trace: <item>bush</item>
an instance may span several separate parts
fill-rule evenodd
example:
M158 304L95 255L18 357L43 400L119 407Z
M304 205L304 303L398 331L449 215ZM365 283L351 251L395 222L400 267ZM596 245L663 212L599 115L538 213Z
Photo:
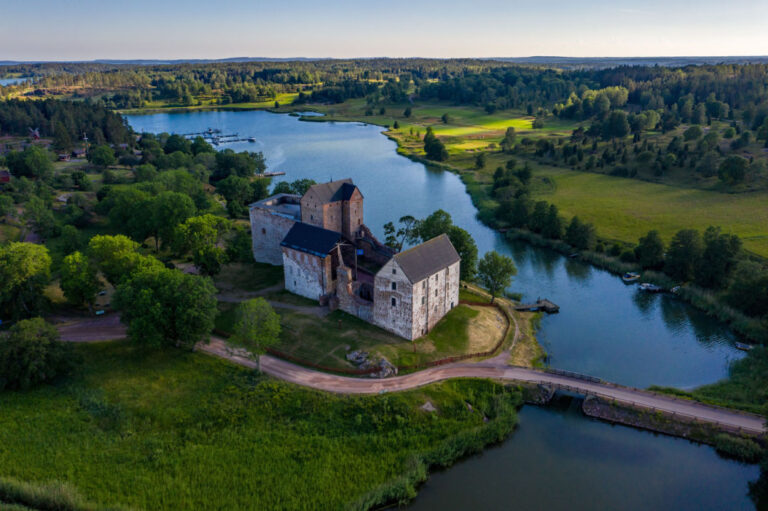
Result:
M754 463L759 462L763 454L763 450L757 442L748 438L738 437L723 433L716 436L714 440L715 449L720 453L729 457L732 457L745 462Z
M68 374L73 370L75 363L75 356L71 345L60 342L57 330L41 318L35 318L28 320L23 320L12 327L7 335L0 339L0 390L7 389L27 389L40 383L47 382Z

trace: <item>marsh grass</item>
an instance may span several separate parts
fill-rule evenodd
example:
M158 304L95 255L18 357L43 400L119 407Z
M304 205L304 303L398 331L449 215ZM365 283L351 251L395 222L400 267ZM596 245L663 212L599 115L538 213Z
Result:
M357 397L316 392L271 379L204 354L173 350L144 352L127 343L98 343L78 346L85 360L80 375L63 385L0 395L0 463L5 477L36 483L59 480L99 507L120 504L137 509L339 509L412 473L414 458L426 466L443 466L507 435L514 426L519 391L484 380L454 380L403 393ZM439 411L427 413L419 408L429 399ZM388 492L373 500L381 502L395 496ZM398 500L414 495L413 483L402 496Z

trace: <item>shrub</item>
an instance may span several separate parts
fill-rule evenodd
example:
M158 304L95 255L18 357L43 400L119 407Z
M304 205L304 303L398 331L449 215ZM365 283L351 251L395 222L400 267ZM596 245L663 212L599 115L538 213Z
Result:
M35 318L28 320L22 320L11 328L7 336L0 338L0 389L26 389L41 383L50 381L68 374L73 370L76 359L71 345L60 342L57 330L41 318Z
M763 450L759 444L753 440L747 438L739 437L723 433L716 436L714 440L715 449L720 453L748 463L755 463L759 461L763 454Z

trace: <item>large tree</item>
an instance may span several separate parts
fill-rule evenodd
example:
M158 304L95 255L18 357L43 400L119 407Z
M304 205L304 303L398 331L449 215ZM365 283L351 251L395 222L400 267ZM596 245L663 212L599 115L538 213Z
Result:
M666 273L676 280L685 281L689 281L693 279L703 251L702 241L698 231L690 229L684 229L675 234L671 241L667 254L664 269Z
M209 214L193 217L178 226L175 238L175 248L178 253L191 253L196 267L205 275L215 275L220 271L227 258L227 253L222 243L223 237L233 228L231 223L228 219Z
M13 242L4 246L0 246L0 306L4 315L17 319L31 316L38 312L43 300L43 290L50 280L50 273L51 259L46 247L34 243Z
M112 285L116 285L129 277L132 272L144 269L164 267L162 263L154 257L142 255L138 251L139 244L123 235L110 236L106 235L96 235L89 241L87 253L90 259Z
M208 342L210 333L214 326L214 320L217 314L216 289L209 278L185 274L178 270L171 270L160 266L137 270L125 281L118 286L114 298L114 304L122 313L121 320L128 325L128 336L135 342L152 347L175 346L191 349L199 342Z
M492 296L492 301L502 293L505 289L511 285L512 277L518 273L513 260L509 257L494 251L489 251L480 260L478 264L478 276L480 281Z
M196 209L194 204L188 195L176 192L162 192L152 200L152 229L156 242L156 248L158 248L158 242L162 241L163 245L167 245L173 241L173 237L179 224L185 221L195 213Z
M93 303L100 287L95 268L87 257L78 251L65 257L62 262L61 271L60 286L65 296L70 303L77 306L85 304L90 308Z
M467 231L453 224L450 214L441 209L434 212L426 218L418 223L418 226L414 227L414 231L422 241L427 241L442 234L447 234L461 258L461 268L460 275L462 280L473 280L476 269L478 251L476 243Z
M114 164L116 160L114 152L108 145L100 145L90 150L88 154L88 160L94 165L101 168L105 168Z
M703 235L704 249L695 272L696 283L704 287L713 288L722 287L726 282L734 266L741 249L741 241L736 235L720 233L720 228L709 226Z
M265 352L266 348L273 346L278 343L281 331L280 317L264 298L256 298L239 303L234 314L236 318L233 328L233 334L230 340L248 350L258 363L259 356Z
M27 389L41 383L50 381L68 374L74 369L77 359L70 344L60 342L57 329L39 317L20 321L12 327L7 335L0 335L0 389Z
M637 246L635 249L635 255L638 262L643 268L657 269L662 267L664 263L664 244L657 230L650 230L646 236L640 238Z

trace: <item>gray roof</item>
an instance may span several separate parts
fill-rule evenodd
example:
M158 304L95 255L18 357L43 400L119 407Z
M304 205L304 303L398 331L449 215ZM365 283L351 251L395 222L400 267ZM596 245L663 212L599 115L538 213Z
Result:
M442 234L423 243L395 255L394 258L411 283L416 283L461 260L459 255L446 234Z
M314 193L320 203L325 203L334 202L342 200L349 200L352 195L357 188L350 177L346 179L324 183L315 184L308 189L307 194L311 192Z

